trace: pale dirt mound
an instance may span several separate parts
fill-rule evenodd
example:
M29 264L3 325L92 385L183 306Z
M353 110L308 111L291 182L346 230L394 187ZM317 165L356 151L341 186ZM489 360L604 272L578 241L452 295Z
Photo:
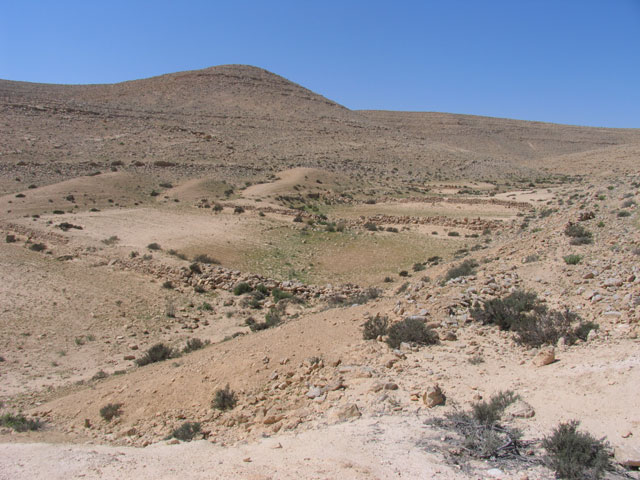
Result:
M329 172L313 168L304 168L300 167L283 171L276 174L277 180L270 183L264 183L253 185L245 189L242 193L243 196L248 198L271 197L278 195L296 195L312 193L321 193L328 192L333 193L341 191L350 183L348 178Z
M53 184L34 188L27 188L16 194L6 195L0 198L0 209L4 218L11 217L18 217L29 214L37 214L50 213L54 210L71 211L80 211L94 208L131 207L135 204L148 203L152 201L150 194L154 188L159 189L158 185L159 181L148 176L123 172L109 173L79 177ZM17 198L16 195L25 195Z
M439 457L417 446L427 433L424 427L410 417L382 417L374 419L364 419L297 434L282 435L231 448L218 446L202 441L179 445L158 444L143 449L88 445L5 444L0 459L0 479L39 479L64 480L77 477L106 480L136 479L147 480L183 478L202 479L219 479L238 478L254 480L338 478L349 480L387 479L398 476L409 479L465 479L458 469L445 465Z
M182 182L178 185L164 191L163 194L173 199L178 199L182 202L188 202L195 203L200 202L204 199L211 201L224 197L224 192L232 187L226 183L227 182L211 177L209 178L198 178Z

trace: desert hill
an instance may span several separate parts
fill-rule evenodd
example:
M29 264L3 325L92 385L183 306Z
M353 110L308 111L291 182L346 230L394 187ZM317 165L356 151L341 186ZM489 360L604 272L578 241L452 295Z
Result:
M593 478L638 478L640 423L637 406L640 381L640 184L640 131L592 128L439 113L353 111L259 68L231 65L109 85L44 85L0 80L0 478L321 478L503 478L539 480L558 477L544 439L565 422L580 421L580 430L610 443L589 446L606 457L608 472L586 471Z
M460 115L402 112L352 111L283 78L258 68L240 65L226 65L196 71L184 72L108 85L52 85L0 80L0 108L5 127L0 132L0 166L3 170L24 163L24 178L35 180L38 174L49 182L112 167L149 171L158 168L173 169L175 175L197 177L208 171L228 179L251 176L258 178L266 173L297 167L317 167L346 174L376 178L393 173L397 179L494 178L531 177L556 174L556 165L543 160L571 153L597 150L606 161L609 148L640 144L639 131L566 126ZM4 191L16 191L16 186L4 181Z

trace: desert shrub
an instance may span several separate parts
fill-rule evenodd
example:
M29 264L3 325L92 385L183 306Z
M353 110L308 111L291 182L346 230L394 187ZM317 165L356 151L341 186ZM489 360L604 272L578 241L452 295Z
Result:
M441 257L436 255L437 256L432 256L427 259L427 263L429 263L433 265L437 265L442 259Z
M620 211L617 213L617 217L621 218L626 217L632 216L630 215L632 214L628 211Z
M161 246L157 243L154 242L149 244L148 243L147 248L150 250L158 251L161 250Z
M402 270L397 274L401 277L408 277L409 275L408 271L406 270Z
M421 263L415 263L412 268L414 272L422 271L426 269L425 265Z
M190 441L197 435L201 432L201 424L198 422L184 422L181 426L177 428L172 431L168 438L175 438L181 441Z
M106 421L110 421L114 418L122 414L121 408L123 403L109 403L101 408L99 412L101 417Z
M242 283L239 283L235 286L233 291L234 295L238 296L252 291L253 289L249 284L245 282L240 282Z
M420 345L428 345L437 344L439 340L436 332L429 328L420 320L409 317L402 321L396 323L391 326L388 331L388 337L386 341L389 346L393 348L398 348L402 342Z
M393 279L391 277L387 276L383 279L384 284L385 283L389 283L393 282Z
M522 317L510 328L516 332L516 342L531 347L538 347L546 344L551 345L556 344L559 339L563 337L568 345L574 344L577 338L572 325L580 320L578 315L566 309L561 311L546 311L539 314L530 315Z
M237 402L237 397L234 391L231 390L228 383L225 388L216 390L212 403L212 408L220 410L231 410L236 406Z
M271 293L275 303L277 303L281 300L291 298L293 295L290 293L282 290L278 288L274 288Z
M574 335L579 339L585 342L588 338L589 333L593 330L599 330L599 324L589 321L585 322L581 322L574 330Z
M199 264L194 262L195 263L190 264L189 269L192 273L197 274L201 274L202 272L201 268L200 268Z
M119 237L114 235L100 241L104 244L109 246L114 245L120 241Z
M636 204L635 200L630 199L625 201L621 204L622 208L628 208L636 205Z
M511 391L501 391L494 395L487 401L482 401L472 405L472 415L475 420L485 425L492 425L499 422L506 408L518 399L518 395Z
M394 233L399 233L399 232L398 228L394 227L387 227L386 230L387 232Z
M212 311L213 309L212 305L207 302L203 302L199 309L203 311Z
M450 268L447 272L445 276L446 280L450 280L456 278L465 276L469 276L475 274L475 269L478 265L476 261L472 260L464 260L460 265Z
M234 214L241 214L245 212L245 209L241 206L235 206L234 209Z
M162 287L166 289L173 289L174 287L173 283L171 281L167 280L168 281L163 282Z
M56 227L66 232L72 229L82 230L84 228L81 226L77 225L67 222L63 222L59 224Z
M164 182L159 184L159 186L162 188L166 188L168 189L173 188L173 185L169 182Z
M521 441L521 431L501 424L502 417L506 408L519 397L512 392L507 391L494 394L488 402L485 401L473 404L470 411L461 412L456 410L445 415L444 419L436 419L429 421L430 424L453 431L457 434L451 441L460 448L463 453L473 458L484 459L509 458L516 459L520 457L520 448L524 445Z
M199 254L193 257L193 262L196 262L206 264L220 264L220 262L216 259L211 257L206 254Z
M33 251L40 252L46 250L47 246L43 243L35 243L30 245L29 249Z
M577 254L572 254L568 255L563 257L563 258L566 264L571 265L575 265L580 263L582 259L582 256Z
M378 230L378 228L376 224L371 222L367 222L363 225L366 230L374 232Z
M269 295L269 291L267 287L264 284L260 283L262 284L258 284L255 289L256 291L257 292L263 296L263 298Z
M367 320L364 324L363 331L363 338L366 340L370 340L375 339L386 334L388 330L388 317L376 314L376 316Z
M524 261L526 262L524 263L530 263L537 262L539 259L539 255L535 254L531 254L526 257Z
M459 237L460 235L460 233L456 231L449 231L447 234L448 236L453 237Z
M167 251L168 254L176 257L182 260L186 260L187 259L186 255L174 249L171 249Z
M496 298L490 299L482 303L476 302L470 312L472 316L475 320L480 321L485 325L490 324L495 324L502 330L509 330L515 325L522 322L524 317L529 313L533 311L543 312L547 309L539 300L536 293L532 291L517 290L503 298Z
M556 477L570 480L591 479L598 479L603 477L605 471L611 468L611 463L609 457L609 445L602 440L598 440L589 433L578 431L579 421L570 421L566 423L560 423L554 430L551 435L545 438L542 443L547 453L545 458L547 465L555 471Z
M210 341L208 340L203 341L197 338L187 339L186 346L183 348L182 353L187 354L201 349L205 347L210 344Z
M16 235L11 234L7 234L5 238L6 243L15 243L17 240L15 236Z
M272 308L265 316L265 321L258 323L251 317L244 322L249 327L251 331L259 331L271 328L281 323L281 316L276 310Z
M94 374L91 378L91 380L97 381L108 377L108 375L104 370L100 369L99 371Z
M549 216L555 212L555 210L551 208L544 208L538 213L539 218L545 218Z
M593 243L592 233L586 229L581 225L570 222L566 226L564 231L565 235L571 238L570 243L573 245L582 245L589 244Z
M174 350L167 346L162 343L158 343L148 349L145 353L141 358L135 360L135 363L139 366L144 366L149 364L167 360L174 357Z
M215 213L221 212L223 210L223 206L219 204L214 204L212 208Z
M40 429L42 427L42 423L38 419L34 419L28 418L21 414L15 415L10 413L6 413L0 417L0 426L10 428L13 430L18 432L33 431Z

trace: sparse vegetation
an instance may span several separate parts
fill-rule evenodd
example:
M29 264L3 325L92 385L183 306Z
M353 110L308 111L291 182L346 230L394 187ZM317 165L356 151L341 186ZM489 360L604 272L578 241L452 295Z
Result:
M511 391L504 391L493 395L488 402L484 401L473 404L470 411L461 412L456 411L446 414L444 418L436 419L429 422L433 425L452 432L456 435L450 441L461 450L463 456L479 459L485 459L510 458L514 459L521 458L520 450L524 445L521 439L522 435L519 430L502 424L502 418L506 408L518 399L518 395Z
M369 319L364 323L363 332L363 339L368 340L376 339L380 336L383 336L387 334L388 330L388 316L381 316L380 314L376 314L376 316Z
M149 348L144 355L140 358L135 360L135 363L139 366L144 366L153 363L167 360L174 357L174 350L162 343L158 343Z
M225 388L216 390L212 403L212 408L224 411L233 409L237 403L237 397L234 391L231 390L228 383Z
M238 296L247 293L251 292L253 289L249 284L245 282L241 282L236 285L233 290L234 295Z
M47 249L47 246L43 243L34 243L30 245L29 249L33 251L40 252L41 252Z
M454 279L460 277L469 276L475 274L475 269L478 265L476 261L472 260L466 260L457 266L450 268L445 275L445 279L448 280Z
M388 331L388 336L386 343L392 348L398 348L402 342L416 345L431 345L439 343L439 339L437 333L433 330L427 327L423 321L409 317L392 325Z
M162 250L161 246L157 243L154 242L149 244L148 243L147 248L150 250L157 251Z
M201 431L201 424L198 422L184 422L181 426L177 428L172 431L168 438L175 438L181 441L187 442L193 440Z
M183 354L187 354L204 348L210 344L210 341L208 340L203 341L197 338L192 338L187 340L186 345L182 351Z
M213 264L220 264L220 262L216 259L206 254L199 254L193 257L193 262L212 265Z
M548 466L555 471L556 477L569 480L594 479L602 479L605 471L611 469L611 462L609 458L609 445L603 440L598 440L590 434L578 431L579 421L570 421L558 425L551 434L543 440L543 446L547 452L545 459Z
M573 345L578 339L585 340L590 330L598 327L591 322L583 322L578 315L566 309L561 311L549 311L545 305L539 300L534 292L518 290L505 297L490 299L480 304L476 303L471 310L471 314L474 319L485 324L495 324L502 330L508 330L516 333L515 341L526 346L538 347L545 344L554 345L561 338L565 339L566 344Z
M565 235L571 238L570 243L573 245L584 245L593 243L592 233L586 229L581 225L575 223L569 222L566 226L564 231Z
M582 256L577 254L572 254L568 255L563 257L563 258L566 264L571 265L575 265L580 263L582 259Z
M42 428L42 424L40 420L28 418L21 414L15 415L10 413L6 413L0 416L0 426L4 427L9 428L17 432L35 431Z
M5 238L6 243L15 243L17 240L15 235L11 234L7 234Z
M106 421L109 422L114 418L120 416L122 413L121 408L123 404L121 403L109 403L101 408L99 412L101 417Z

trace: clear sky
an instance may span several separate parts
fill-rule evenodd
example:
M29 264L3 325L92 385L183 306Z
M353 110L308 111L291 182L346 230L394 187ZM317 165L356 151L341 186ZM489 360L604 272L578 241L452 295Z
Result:
M416 1L340 0L171 1L101 0L0 0L0 78L47 83L109 83L228 63L249 64L270 70L352 109L380 109L453 112L573 124L640 128L640 0L430 0Z

